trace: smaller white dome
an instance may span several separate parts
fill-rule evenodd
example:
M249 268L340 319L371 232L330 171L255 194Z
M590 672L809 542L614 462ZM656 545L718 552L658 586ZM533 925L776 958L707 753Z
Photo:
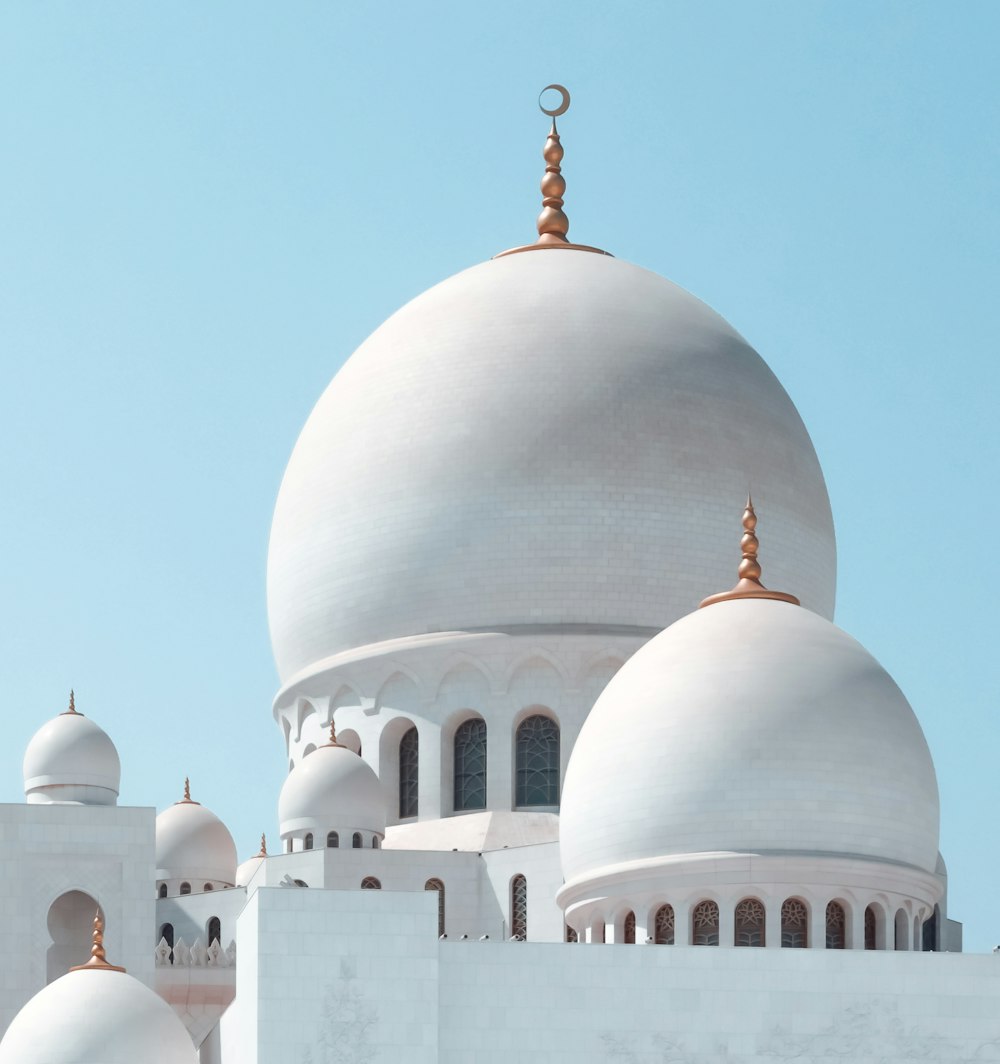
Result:
M135 978L120 970L72 971L53 982L29 1000L12 1021L0 1043L0 1064L137 1064L191 1064L196 1059L191 1039L180 1019L163 999Z
M115 745L104 731L90 719L76 711L71 692L70 709L51 720L35 733L26 750L23 762L24 789L28 804L61 804L116 805L119 792L121 771L120 760Z
M244 887L248 885L259 867L267 859L265 835L261 835L261 850L255 855L240 864L236 870L235 883L236 887Z
M320 747L302 760L287 777L279 796L279 821L282 840L314 832L319 838L334 830L341 832L367 831L384 837L386 817L386 801L379 780L372 768L350 749L334 742Z
M156 879L161 880L188 880L197 891L203 882L215 885L235 885L237 861L236 847L230 832L216 815L200 804L191 800L186 785L185 798L164 810L156 817Z

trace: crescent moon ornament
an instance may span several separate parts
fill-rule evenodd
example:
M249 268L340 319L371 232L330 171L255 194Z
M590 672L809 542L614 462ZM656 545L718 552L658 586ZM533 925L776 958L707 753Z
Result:
M546 115L554 118L562 115L568 110L571 101L569 92L564 86L557 84L551 84L544 87L539 96L539 108ZM544 107L542 103L542 95L551 90L558 92L561 96L561 102L558 107L551 109Z

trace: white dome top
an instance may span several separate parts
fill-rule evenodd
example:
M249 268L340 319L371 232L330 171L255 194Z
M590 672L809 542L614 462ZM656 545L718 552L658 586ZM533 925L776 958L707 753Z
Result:
M129 974L110 970L69 972L40 991L17 1014L0 1043L0 1064L175 1064L194 1064L196 1058L191 1039L180 1019L163 999Z
M716 603L685 617L641 648L619 671L597 701L576 742L567 769L561 809L560 842L564 875L568 885L676 855L727 853L849 855L912 866L933 873L937 860L939 812L935 773L924 735L905 697L884 669L853 638L808 610L781 602L746 599Z
M283 839L313 831L323 837L330 831L369 831L384 837L386 816L386 801L376 773L365 761L351 750L338 744L328 744L318 748L303 759L286 778L279 795L279 829Z
M604 255L559 250L511 255L472 267L422 294L391 317L350 358L321 397L297 441L277 499L269 547L268 594L272 643L282 683L309 673L324 659L346 649L425 632L536 625L636 626L657 631L695 607L706 586L716 586L729 574L731 504L750 485L769 516L768 573L779 586L794 586L806 606L832 617L836 566L833 526L824 481L810 439L791 401L762 359L725 321L693 296L654 273Z
M167 808L157 816L155 845L156 861L156 878L160 880L188 880L196 887L199 882L235 884L237 860L235 843L224 823L213 813L198 803L186 799Z
M23 761L24 788L28 804L63 803L98 805L115 805L119 793L121 770L120 761L115 745L103 730L86 716L72 710L61 714L44 725L29 742Z

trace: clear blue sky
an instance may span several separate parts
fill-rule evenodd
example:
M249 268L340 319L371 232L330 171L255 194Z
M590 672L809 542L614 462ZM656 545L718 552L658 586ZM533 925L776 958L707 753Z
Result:
M540 86L562 80L574 101L562 125L572 236L669 276L713 305L757 347L784 383L809 427L827 477L839 535L839 621L891 670L921 719L938 768L952 915L966 922L966 948L983 951L1000 941L1000 734L996 570L1000 554L997 402L1000 4L980 2L553 3L492 4L14 3L0 8L0 480L5 516L0 527L0 689L7 727L0 763L0 800L21 801L21 754L31 734L77 690L79 707L109 730L124 758L123 803L163 806L180 797L182 780L232 827L242 857L254 853L262 829L274 838L284 749L269 706L277 685L266 629L264 571L271 510L286 459L311 407L346 355L397 306L444 277L532 237L545 122L534 107Z

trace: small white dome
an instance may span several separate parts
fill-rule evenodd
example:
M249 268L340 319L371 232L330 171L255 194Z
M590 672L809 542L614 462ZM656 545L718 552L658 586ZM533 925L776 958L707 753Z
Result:
M801 607L760 599L722 601L690 614L650 641L623 666L597 701L576 742L567 769L560 818L561 856L567 887L689 855L739 853L859 857L934 872L938 857L939 808L935 773L924 735L905 697L884 669L857 642L828 621Z
M328 744L318 748L302 760L286 778L279 797L279 821L281 838L300 837L309 831L317 835L317 844L331 829L340 832L366 831L385 836L386 802L379 780L372 768L352 750L338 744Z
M156 819L156 879L161 880L188 880L197 891L202 882L230 885L235 884L237 861L236 847L230 832L219 818L207 808L186 798L159 813Z
M185 1064L194 1064L196 1059L192 1041L180 1019L163 999L129 974L114 970L72 971L40 990L17 1014L0 1042L0 1064Z
M94 805L115 805L119 793L121 770L120 760L115 745L104 731L90 719L75 710L71 696L71 709L49 721L31 739L24 755L23 771L26 800L30 804L60 803Z

